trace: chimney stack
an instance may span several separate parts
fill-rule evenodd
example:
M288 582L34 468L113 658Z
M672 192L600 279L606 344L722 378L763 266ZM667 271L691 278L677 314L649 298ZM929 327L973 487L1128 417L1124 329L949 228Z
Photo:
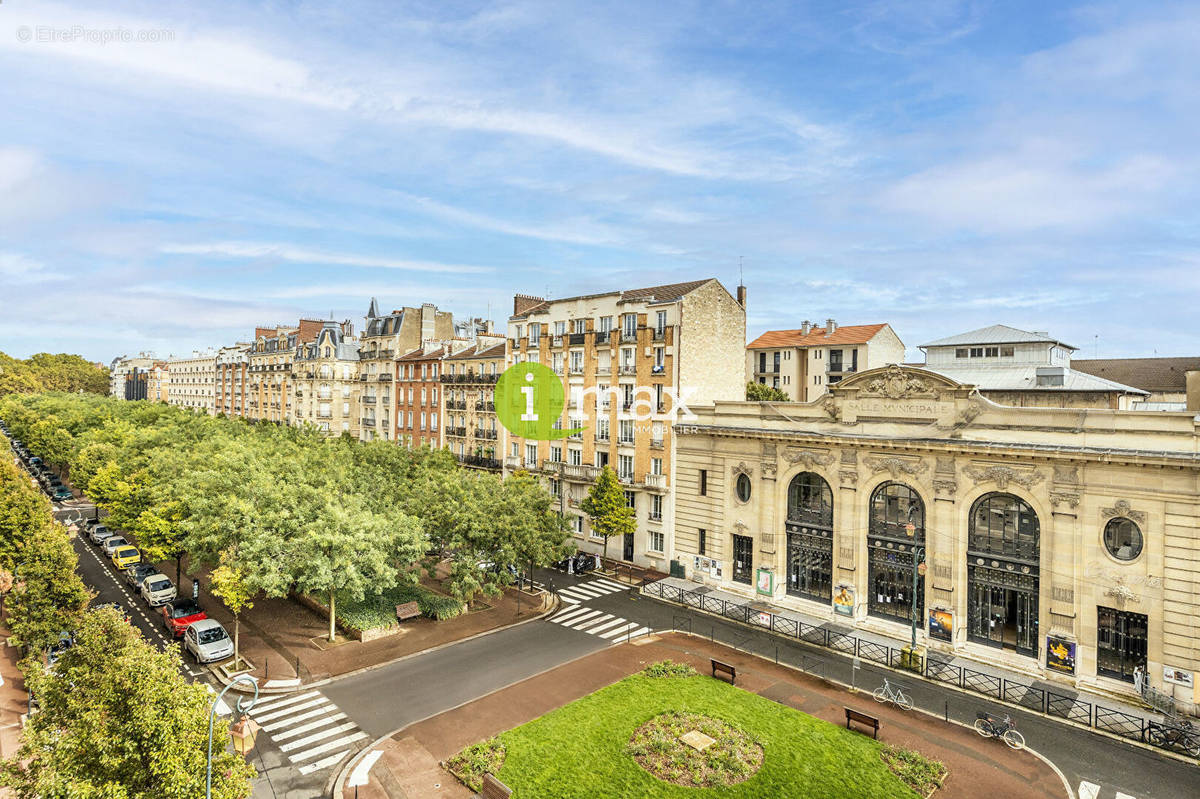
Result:
M746 305L747 293L745 286L739 284L737 288L736 298L740 306L745 309Z
M837 325L834 319L830 318L827 319L826 330L825 334L827 337L836 331Z
M514 307L513 316L520 315L527 310L545 301L543 298L531 295L521 294L514 294Z
M802 336L806 336L809 335L811 328L810 321L806 320L802 323L801 332Z

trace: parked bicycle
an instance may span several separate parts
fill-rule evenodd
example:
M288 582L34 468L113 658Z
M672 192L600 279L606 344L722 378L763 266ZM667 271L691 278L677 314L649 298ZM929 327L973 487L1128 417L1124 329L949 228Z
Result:
M891 702L903 710L910 710L913 706L912 699L897 685L893 686L886 677L883 686L876 689L872 694L875 700L880 703Z
M1023 749L1025 745L1025 740L1022 734L1016 730L1016 723L1010 716L1006 715L1002 718L996 717L984 712L977 712L977 718L974 724L974 728L981 736L998 738L1011 748L1015 750Z
M1176 720L1170 719L1161 724L1157 723L1150 724L1147 733L1147 741L1156 746L1181 750L1192 757L1200 757L1200 731L1188 721L1183 719Z

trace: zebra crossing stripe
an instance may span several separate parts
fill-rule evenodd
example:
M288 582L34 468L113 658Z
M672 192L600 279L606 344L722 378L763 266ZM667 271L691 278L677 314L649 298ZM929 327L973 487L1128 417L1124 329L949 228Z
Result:
M268 724L262 725L262 730L272 734L275 730L284 729L292 724L314 718L326 713L332 705L318 707L317 709L287 717L279 721Z
M1099 785L1086 781L1081 781L1079 787L1079 799L1096 799L1100 789Z
M577 584L563 589L563 591L575 595L580 595L586 598L597 598L603 596L609 592L590 587L586 584Z
M1115 799L1136 799L1129 795L1117 790Z
M587 611L587 608L579 607L575 608L572 608L562 611L548 620L554 623L562 623Z
M339 712L331 715L286 731L272 736L276 742L282 741L304 733L346 718L345 712Z
M572 597L563 595L561 590L558 593L561 601L570 605L576 605L581 601Z
M261 712L278 708L318 696L319 692L314 690L305 693L288 695L281 697L265 699L257 703L250 712L250 716L254 716Z
M301 710L328 703L322 695L316 698L281 710L277 710L255 717L258 722L260 723L284 717Z
M628 590L631 586L619 583L604 578L600 578L589 584L598 587L603 586L609 588L609 593L620 591Z
M637 626L636 623L631 622L622 627L618 627L610 631L598 635L598 637L608 640L616 636L623 635Z
M601 611L597 610L587 610L585 613L581 614L566 622L559 622L565 626L570 626L577 623L597 616L601 614Z
M302 776L324 769L337 763L345 757L349 752L349 748L328 757L302 767L298 770Z
M349 722L335 727L317 732L305 737L280 746L280 751L285 752L289 752L311 743L328 738L357 728L353 722Z
M589 634L596 635L601 631L619 624L627 624L629 620L619 617L615 617L610 620L592 627L586 630Z
M612 618L612 614L603 614L602 616L589 618L563 625L573 629L585 631L593 625L606 620Z
M340 748L367 737L366 733L360 731L293 755L289 756L289 761L293 763L298 763L321 754Z

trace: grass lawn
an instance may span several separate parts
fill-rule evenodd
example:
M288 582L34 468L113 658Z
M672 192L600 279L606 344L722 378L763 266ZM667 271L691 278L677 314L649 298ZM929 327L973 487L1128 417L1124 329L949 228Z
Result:
M917 795L889 770L880 757L881 743L706 676L658 678L637 674L498 736L507 752L498 776L521 799L560 799L564 797L756 797L788 799L917 799ZM641 724L666 711L686 711L721 719L745 731L764 748L761 770L747 780L736 785L707 788L681 787L652 778L625 750L630 737Z

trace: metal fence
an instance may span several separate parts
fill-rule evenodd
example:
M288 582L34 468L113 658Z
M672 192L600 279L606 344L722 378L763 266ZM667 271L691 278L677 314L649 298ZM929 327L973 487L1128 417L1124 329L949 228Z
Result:
M1183 721L1169 719L1161 723L1089 702L1028 683L957 665L933 655L917 660L914 669L904 650L835 630L753 608L749 603L727 600L655 581L643 587L646 594L693 609L760 628L799 642L822 647L866 661L915 673L933 682L947 684L995 700L1126 738L1195 757L1200 756L1200 728ZM673 628L692 632L691 617L675 616ZM748 638L729 643L739 649L743 648ZM819 673L808 664L803 670ZM777 646L775 658L778 663L779 651Z

